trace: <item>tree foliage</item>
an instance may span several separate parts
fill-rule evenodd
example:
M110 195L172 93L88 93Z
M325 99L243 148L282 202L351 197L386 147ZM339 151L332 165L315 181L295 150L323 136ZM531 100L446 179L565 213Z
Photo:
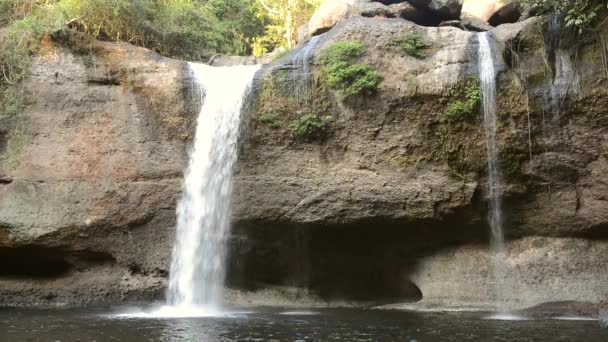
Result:
M299 35L299 28L308 22L313 13L323 0L258 0L260 4L264 9L272 24L266 26L264 35L256 39L254 48L257 54L268 52L275 47L283 47L289 49L295 46Z
M605 0L522 0L538 10L542 13L553 13L563 15L567 27L575 28L580 34L585 30L592 30L602 21L606 19L608 4Z

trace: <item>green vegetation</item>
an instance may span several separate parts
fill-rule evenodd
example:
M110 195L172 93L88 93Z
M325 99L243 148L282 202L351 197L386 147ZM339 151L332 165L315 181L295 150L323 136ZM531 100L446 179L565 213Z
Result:
M468 119L474 116L478 111L481 100L481 92L477 80L473 78L469 78L464 85L464 89L459 89L459 97L450 102L447 109L444 113L444 120L451 122Z
M579 34L586 30L595 30L598 24L606 19L608 8L608 3L604 0L523 0L523 2L532 6L542 13L554 13L564 15L564 19L567 27L575 28Z
M4 47L0 51L0 79L2 84L12 84L19 81L27 72L31 55L36 52L41 37L63 28L72 28L102 40L123 41L153 49L166 56L192 60L204 60L215 53L245 55L254 52L259 55L279 47L290 48L294 46L298 27L307 21L319 4L321 0L0 0L0 44Z
M323 65L327 80L328 85L337 91L338 95L342 100L354 95L375 93L383 77L372 67L366 64L361 64L353 63L352 60L361 56L367 51L362 43L357 41L346 41L344 42L338 42L324 49L320 56L319 61Z
M24 137L23 132L19 129L15 129L11 134L7 142L6 150L2 159L0 160L5 171L13 171L17 169L20 163L23 152L24 146Z
M258 118L259 121L267 125L271 128L273 129L277 129L281 127L280 123L274 114L270 113L262 113Z
M409 55L416 58L420 59L425 58L424 50L427 46L423 41L420 35L413 33L408 33L404 35L395 39L395 43L399 45L403 50L405 52Z
M265 16L268 20L269 24L265 26L264 34L258 37L253 40L253 51L254 55L258 56L267 52L271 52L275 47L283 47L289 49L295 47L299 33L299 29L302 25L306 24L314 12L323 0L257 0L264 11Z
M288 126L291 131L292 137L295 141L308 141L312 140L316 138L320 138L325 132L329 126L329 123L333 120L333 116L324 116L322 117L316 114L309 113L301 117Z

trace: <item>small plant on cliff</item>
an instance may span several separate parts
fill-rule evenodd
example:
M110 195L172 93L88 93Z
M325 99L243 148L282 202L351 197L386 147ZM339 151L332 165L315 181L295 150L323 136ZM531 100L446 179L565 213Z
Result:
M273 129L277 129L280 128L280 123L277 119L272 113L268 113L266 112L267 113L262 113L258 118L258 120Z
M404 52L413 57L420 59L425 58L424 50L427 46L423 41L420 35L413 33L408 33L396 39L395 42L402 48Z
M449 122L467 119L473 117L478 110L481 100L481 92L477 80L470 78L465 82L463 93L460 97L450 102L447 109L444 113L444 119Z
M312 140L321 137L325 132L329 126L329 123L333 120L333 116L324 116L322 117L316 114L309 113L301 117L292 123L289 127L291 131L292 137L295 141L301 141Z
M337 91L338 95L342 100L355 95L375 93L383 77L370 65L353 63L353 59L357 58L363 55L366 51L363 43L356 41L347 41L345 42L337 42L323 50L320 56L320 62L323 66L326 74L328 85Z

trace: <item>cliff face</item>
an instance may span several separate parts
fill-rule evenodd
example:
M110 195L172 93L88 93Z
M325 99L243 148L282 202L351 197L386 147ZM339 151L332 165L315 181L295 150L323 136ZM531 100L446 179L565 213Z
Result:
M350 18L322 36L314 49L318 52L338 41L363 41L368 53L355 62L373 65L384 77L377 94L340 101L325 83L321 64L314 67L309 99L299 100L293 85L302 70L292 64L292 55L266 68L259 83L257 108L248 118L234 200L236 234L244 238L233 258L236 274L248 274L241 279L254 288L273 284L309 286L326 298L367 299L380 301L418 300L427 305L491 305L495 295L493 260L488 244L485 141L481 114L460 120L446 120L445 113L478 76L477 34L453 28L420 27L403 20ZM606 267L608 203L605 199L606 127L602 122L608 107L606 68L598 62L605 56L599 40L581 41L575 47L566 37L551 31L539 17L522 22L500 26L492 31L498 73L498 140L504 200L505 229L510 241L504 262L508 280L506 300L515 307L568 299L597 302L608 292ZM291 140L289 125L308 112L334 118L323 137L307 143ZM418 35L424 43L424 58L411 57L396 42L405 35ZM264 122L263 115L276 118L272 126ZM294 276L292 269L303 270Z
M358 61L375 67L384 78L376 94L340 101L327 85L322 66L315 64L309 96L295 97L293 54L266 66L257 77L253 109L244 117L241 147L233 197L233 233L228 281L230 287L252 290L307 288L324 300L358 300L386 303L417 301L430 305L490 305L494 297L493 260L487 243L485 145L481 115L455 121L445 120L445 111L477 78L477 35L451 27L422 27L403 20L355 18L342 22L319 38L315 54L337 41L362 41L368 52ZM20 117L9 121L0 137L2 170L13 182L0 185L0 255L5 255L0 275L2 303L79 303L160 298L168 268L178 194L197 105L189 95L189 78L184 64L129 45L86 41L71 35L54 37L34 64L31 77L23 86L26 105ZM567 44L568 36L556 41L539 18L493 29L498 74L499 140L508 248L505 262L512 289L507 300L515 307L559 300L600 301L608 292L608 221L606 140L607 74L600 62L606 53L598 40ZM325 135L308 142L293 142L289 125L306 113L333 116ZM425 42L424 58L411 57L395 41L408 34L416 34ZM276 121L272 127L260 119L270 113Z
M30 78L23 84L25 108L18 117L7 121L6 144L2 154L4 172L12 178L12 183L0 186L0 254L2 259L0 295L3 304L24 303L79 303L136 299L143 294L159 296L171 247L175 218L174 207L187 157L187 147L193 115L185 81L187 76L185 63L163 58L149 51L128 45L87 41L79 35L55 37L44 42L41 54L33 63Z

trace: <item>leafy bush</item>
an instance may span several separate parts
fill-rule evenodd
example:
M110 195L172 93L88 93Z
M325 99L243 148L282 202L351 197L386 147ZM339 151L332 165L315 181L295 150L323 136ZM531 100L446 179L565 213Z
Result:
M327 78L327 82L330 87L336 90L340 98L344 99L354 95L374 93L382 80L382 76L372 67L366 64L357 64L352 62L352 59L362 56L366 51L361 42L349 41L351 42L337 42L323 50L318 61L323 65Z
M409 55L416 58L421 59L425 57L423 49L427 47L427 46L422 40L421 36L417 34L412 33L408 33L403 36L396 39L395 42Z
M542 13L554 13L564 15L564 19L567 27L575 28L580 33L584 30L593 30L600 19L605 18L608 7L606 0L523 0L523 2L528 4L540 11Z
M449 103L446 112L444 112L444 119L449 122L461 120L469 118L475 115L479 109L479 107L481 100L481 92L476 80L470 79L465 83L464 96Z
M258 120L263 123L267 125L271 128L276 129L280 128L280 123L275 116L271 113L263 113L259 116Z
M330 116L324 116L322 117L316 114L309 113L303 116L291 124L288 128L291 130L292 138L297 141L310 140L321 137L326 130L329 126L329 124L334 118Z

